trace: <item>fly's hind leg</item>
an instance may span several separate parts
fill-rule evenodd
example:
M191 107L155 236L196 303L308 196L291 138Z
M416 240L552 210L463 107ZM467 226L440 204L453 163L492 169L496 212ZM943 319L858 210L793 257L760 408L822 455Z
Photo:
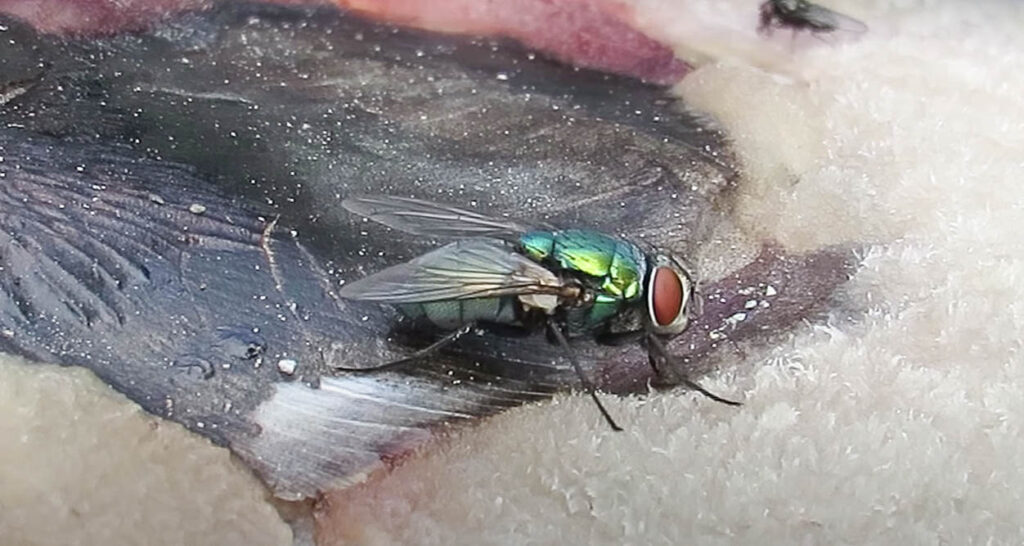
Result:
M621 431L623 430L614 420L598 398L594 387L584 374L582 368L564 335L560 329L554 322L549 319L547 323L548 327L558 342L565 351L573 367L585 390L589 394L604 418L614 431Z
M427 346L412 353L404 358L373 367L355 368L336 366L335 370L350 372L377 372L399 368L410 364L416 361L437 353L444 348L452 344L471 331L476 327L476 322L472 321L449 333Z
M661 340L654 334L650 334L647 338L648 344L648 350L651 351L651 364L655 371L659 376L666 377L667 370L662 370L655 362L659 359L667 368L674 357L669 353L667 348ZM723 398L710 392L702 386L691 379L684 373L672 370L672 375L677 377L678 381L688 387L699 392L711 399L724 404L735 406L743 405L741 403Z

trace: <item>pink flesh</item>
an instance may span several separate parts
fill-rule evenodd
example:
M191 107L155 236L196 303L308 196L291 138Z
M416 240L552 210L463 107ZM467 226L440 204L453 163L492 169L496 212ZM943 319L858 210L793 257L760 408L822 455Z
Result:
M338 4L379 20L436 31L511 38L559 60L578 66L631 76L666 85L679 81L688 70L687 65L675 57L670 49L635 30L625 22L630 17L629 8L612 0L431 0L334 0ZM174 12L206 6L210 0L0 0L0 11L24 19L41 31L60 34L94 35L137 29ZM312 0L275 0L282 4L319 3Z
M15 16L26 21L40 31L57 34L82 35L105 34L120 30L135 30L164 15L178 11L202 7L209 3L203 0L0 0L0 12Z
M412 26L447 32L479 34L510 37L566 62L581 66L634 76L664 84L676 82L685 74L687 67L667 48L635 30L623 21L629 18L628 8L611 0L446 0L442 2L424 2L420 0L337 0L340 4L376 17Z

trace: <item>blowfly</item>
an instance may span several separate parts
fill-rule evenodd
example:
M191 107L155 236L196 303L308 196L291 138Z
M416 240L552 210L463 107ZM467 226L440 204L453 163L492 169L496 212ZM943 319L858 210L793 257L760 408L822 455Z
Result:
M841 30L858 34L866 31L868 27L865 23L853 18L805 0L766 0L760 6L760 20L759 31L763 33L769 33L773 27L788 27L794 31L807 30L814 34L825 33Z
M407 262L395 265L342 287L340 297L393 305L409 318L425 320L447 332L441 339L405 358L371 368L345 369L349 371L374 371L406 364L438 351L479 326L493 325L526 329L547 328L552 338L564 351L584 387L613 429L621 430L599 400L569 343L569 339L591 335L596 341L611 344L635 341L645 342L651 364L660 376L671 373L673 378L715 400L732 405L737 403L718 397L670 367L672 358L663 341L686 330L694 310L694 282L681 261L668 253L644 251L634 242L593 230L557 228L489 217L475 212L415 199L394 197L347 198L342 204L347 210L403 232L421 236L459 239ZM638 316L631 327L614 331L611 324L628 312Z

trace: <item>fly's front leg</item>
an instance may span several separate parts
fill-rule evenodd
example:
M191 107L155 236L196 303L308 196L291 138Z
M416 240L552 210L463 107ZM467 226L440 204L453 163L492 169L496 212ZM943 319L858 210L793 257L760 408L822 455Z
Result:
M472 321L451 332L424 348L416 351L404 358L377 366L366 368L349 368L339 366L335 367L336 370L350 372L377 372L396 369L437 353L444 348L452 344L471 331L476 327L476 322Z
M738 406L743 404L726 399L712 393L691 379L683 372L672 366L672 360L677 357L671 355L662 340L652 333L647 336L647 342L650 360L652 365L659 376L671 379L701 393L711 399L728 405ZM656 365L655 360L660 360L664 367ZM666 372L671 375L666 377Z

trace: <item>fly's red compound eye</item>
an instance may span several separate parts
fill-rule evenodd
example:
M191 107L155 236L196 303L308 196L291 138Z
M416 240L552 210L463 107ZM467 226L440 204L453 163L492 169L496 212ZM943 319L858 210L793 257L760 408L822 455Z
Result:
M654 318L658 326L667 326L673 323L682 310L683 300L683 287L679 276L671 269L666 267L655 268L651 299Z

